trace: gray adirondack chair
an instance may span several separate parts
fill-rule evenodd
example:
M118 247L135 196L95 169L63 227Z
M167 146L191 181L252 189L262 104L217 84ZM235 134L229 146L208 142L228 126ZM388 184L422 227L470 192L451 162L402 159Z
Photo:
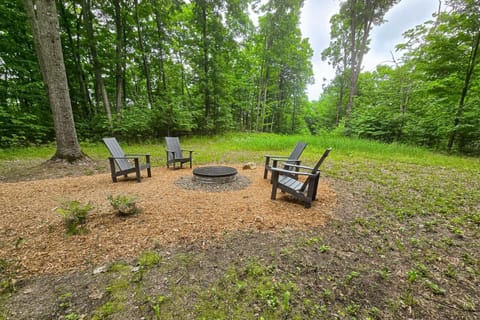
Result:
M289 156L266 155L265 156L265 163L264 174L263 179L267 179L268 174L269 170L273 167L277 167L279 161L283 161L285 164L284 169L288 170L289 168L287 164L293 164L300 165L300 161L299 159L305 148L307 144L304 142L298 142L293 150ZM270 164L270 160L272 161Z
M166 151L167 159L166 164L168 169L172 163L173 165L173 169L177 168L176 167L176 163L180 163L180 168L182 168L183 164L189 162L190 168L192 168L192 156L193 150L183 150L180 145L179 138L177 137L165 137L166 145ZM188 152L189 156L184 156L182 152Z
M111 154L109 158L111 173L112 178L113 182L117 182L117 176L123 176L127 178L129 173L135 173L137 182L141 182L141 170L146 169L148 177L151 177L150 154L125 154L119 144L115 137L106 137L102 139L104 143ZM145 157L145 163L143 164L140 163L140 157Z
M277 189L290 194L304 203L305 208L310 208L313 202L316 198L318 185L320 176L320 167L332 149L328 147L323 154L320 159L314 167L310 167L297 165L293 165L289 164L290 167L294 167L300 170L287 170L280 168L271 168L272 174L272 188L271 199L275 201ZM293 177L293 175L306 176L306 178L303 182Z

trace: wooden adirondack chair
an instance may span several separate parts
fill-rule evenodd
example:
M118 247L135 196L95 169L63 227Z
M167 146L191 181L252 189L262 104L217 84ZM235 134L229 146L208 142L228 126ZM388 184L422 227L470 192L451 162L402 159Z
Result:
M266 179L268 175L268 171L273 167L277 167L279 161L283 160L287 164L293 164L300 165L300 161L299 158L303 152L307 144L303 142L298 142L293 150L289 156L264 155L266 159L265 162L264 174L263 178ZM288 170L291 169L287 166L284 166L284 169ZM270 164L270 160L273 162Z
M173 162L173 169L177 168L176 167L176 163L179 162L180 164L180 168L182 168L183 164L189 162L191 169L192 167L192 156L193 150L183 150L180 145L179 138L177 137L165 137L166 145L167 163L166 161L167 169ZM182 151L190 152L188 157L183 156Z
M117 182L117 177L123 175L126 179L129 173L136 172L136 178L137 182L141 182L141 175L140 171L147 168L147 174L149 178L151 175L150 154L125 154L116 139L112 137L107 137L102 139L112 156L109 159L111 171L111 174L113 182ZM145 157L145 164L140 164L139 157Z
M331 151L331 148L327 148L320 159L313 168L304 166L287 164L290 166L300 170L287 170L279 168L271 168L272 174L272 188L271 199L275 201L276 197L277 188L284 192L286 192L298 199L304 202L305 208L310 208L312 203L316 198L318 185L320 176L320 172L319 168ZM303 182L293 177L295 175L306 176L305 182ZM300 171L305 170L307 171Z

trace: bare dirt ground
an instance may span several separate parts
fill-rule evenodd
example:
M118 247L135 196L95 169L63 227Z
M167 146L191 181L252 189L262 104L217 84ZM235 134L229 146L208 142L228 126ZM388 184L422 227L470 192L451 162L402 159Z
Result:
M39 166L26 177L32 181L18 181L20 176L4 177L4 182L0 184L0 200L2 207L0 218L0 256L12 258L19 266L16 275L18 279L48 274L56 274L102 265L115 260L133 258L143 251L154 246L162 246L188 242L198 242L207 247L210 241L230 231L263 230L302 230L323 224L336 202L336 194L324 179L319 187L319 198L310 209L306 209L288 196L279 194L275 202L270 199L270 181L262 179L263 167L243 170L241 165L231 165L237 168L241 180L250 182L239 190L228 190L220 192L210 192L203 190L190 190L182 187L181 182L192 176L192 169L173 170L165 168L153 168L151 178L147 178L144 171L141 184L132 179L112 183L109 173L101 173L84 176L74 176L72 165L58 163ZM55 209L64 201L73 200L92 204L94 208L89 215L86 235L66 236L63 220ZM106 196L119 194L138 197L141 214L124 218L116 216ZM94 172L95 163L83 165L83 172Z

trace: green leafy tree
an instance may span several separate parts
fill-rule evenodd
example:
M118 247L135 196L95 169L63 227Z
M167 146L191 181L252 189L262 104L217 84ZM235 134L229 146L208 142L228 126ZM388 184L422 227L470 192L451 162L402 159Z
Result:
M257 44L257 50L260 63L257 92L257 109L256 113L257 123L256 130L290 133L297 132L306 126L303 120L303 110L307 102L305 92L307 84L312 83L312 68L310 60L313 52L307 40L302 38L299 27L301 10L304 0L287 1L271 0L259 9L264 14L260 17Z
M330 49L324 50L324 58L329 57L332 64L336 67L337 73L343 73L342 81L348 79L348 101L346 105L345 122L347 131L350 127L349 123L354 103L358 81L361 70L364 55L368 52L369 48L370 34L374 25L378 25L384 22L384 16L389 9L400 0L347 0L340 3L340 12L331 19L332 29L331 35L332 39ZM343 101L342 97L338 101L337 110ZM339 82L343 89L345 82ZM343 96L343 90L339 91Z
M478 91L471 90L479 86L479 78L476 69L479 63L478 59L479 37L479 5L477 1L464 0L460 1L449 1L448 12L444 11L439 13L436 19L405 33L408 42L399 46L408 50L406 57L415 68L415 73L422 76L422 85L415 90L421 95L415 107L416 115L421 128L425 129L424 134L439 147L445 143L447 149L451 149L457 140L459 151L478 150L478 120L480 113L478 106Z

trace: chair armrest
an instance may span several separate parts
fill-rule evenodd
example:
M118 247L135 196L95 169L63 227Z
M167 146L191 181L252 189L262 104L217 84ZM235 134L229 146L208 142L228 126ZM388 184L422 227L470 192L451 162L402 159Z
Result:
M283 166L286 166L291 167L295 165L300 165L301 161L302 160L288 160L288 162L282 162ZM284 159L280 159L274 158L272 160L272 167L277 167L278 161Z
M109 157L109 159L137 159L140 157L136 156L132 156L134 155L129 156L125 155L124 157Z
M286 156L267 155L266 155L265 156L265 170L267 170L270 165L270 160L272 160L273 164L273 166L277 166L276 165L279 159L280 160L288 159L288 157ZM266 175L265 176L266 178Z
M284 156L272 155L265 155L265 157L271 158L284 159L288 159L288 156Z
M287 170L279 168L272 167L271 170L271 171L280 173L281 174L298 175L311 176L315 176L318 174L316 173L302 172Z
M136 157L141 156L150 156L150 154L125 154L125 156L131 156L129 157L135 156L133 157L138 156Z
M297 168L302 169L311 170L315 170L313 169L315 168L306 166L294 164L293 163L283 162L284 167L285 166ZM316 170L319 171L320 171L320 169Z

